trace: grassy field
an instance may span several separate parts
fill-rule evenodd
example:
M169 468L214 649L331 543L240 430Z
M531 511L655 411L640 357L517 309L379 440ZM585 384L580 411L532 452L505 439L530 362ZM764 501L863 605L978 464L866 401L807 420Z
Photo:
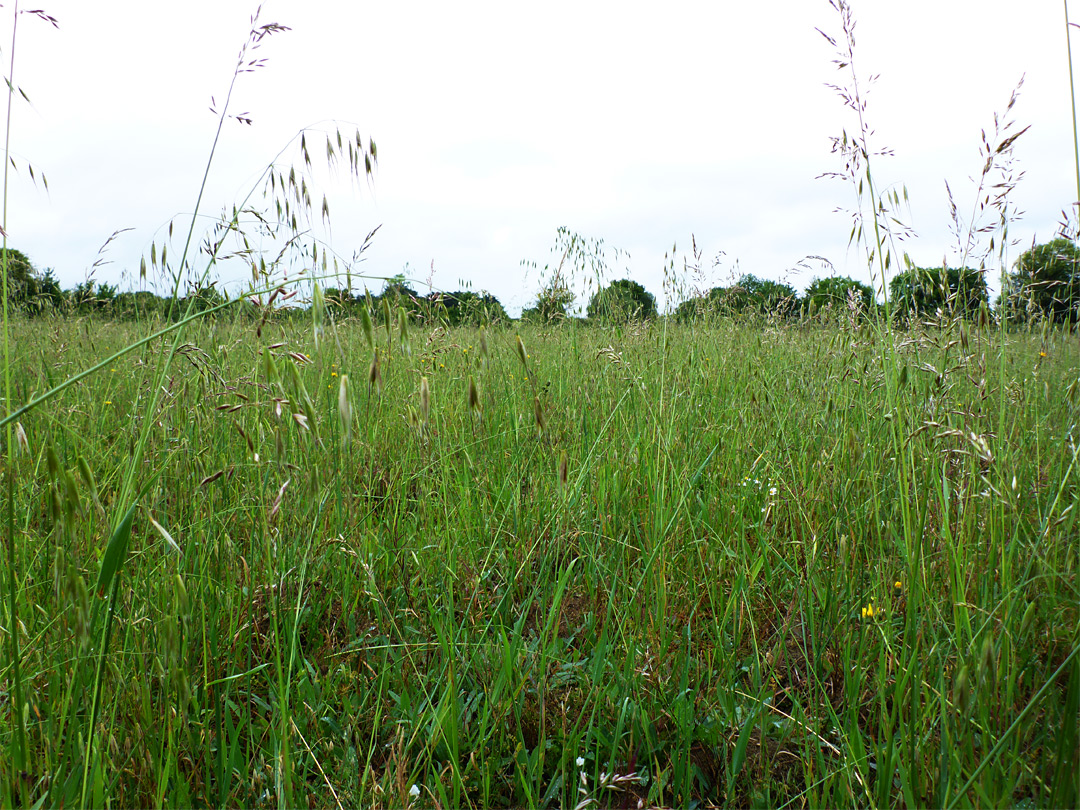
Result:
M372 352L359 322L328 324L316 348L310 326L220 320L191 327L167 371L165 338L122 356L19 419L14 465L5 454L5 575L1 749L5 805L370 807L607 806L1074 806L1079 800L1078 434L1080 403L1076 336L1057 331L1009 333L957 323L893 334L837 323L675 325L661 321L628 329L574 328L448 331L413 323L408 343L377 328L378 382L371 386ZM146 335L146 328L104 320L14 321L10 370L18 404ZM127 521L119 514L124 486L139 497ZM18 671L9 655L12 607L17 617Z

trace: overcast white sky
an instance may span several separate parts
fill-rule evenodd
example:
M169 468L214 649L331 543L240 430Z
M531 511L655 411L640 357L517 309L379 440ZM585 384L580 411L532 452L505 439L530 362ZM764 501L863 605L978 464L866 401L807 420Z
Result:
M521 261L548 262L559 225L630 253L610 266L611 279L630 276L663 300L664 256L676 244L679 267L695 235L707 266L724 251L708 285L726 283L734 271L787 280L799 289L827 269L797 269L804 255L825 256L840 274L870 280L863 255L847 247L851 187L815 177L841 168L828 138L856 125L825 82L848 79L831 65L834 52L814 28L840 35L839 18L826 1L629 3L623 2L290 2L266 0L259 22L280 22L293 30L268 39L258 53L267 66L239 81L231 111L251 113L254 125L226 124L202 210L213 215L243 198L264 168L299 129L335 120L376 140L380 162L372 189L335 183L330 189L334 250L348 258L372 228L382 225L360 270L375 275L410 274L441 289L488 289L513 313L532 302L541 279ZM10 148L19 170L9 183L7 224L10 245L25 251L38 268L53 267L66 288L85 278L110 234L124 227L93 276L125 287L171 217L191 213L217 124L208 103L224 97L255 4L237 0L135 1L38 0L60 28L21 16L15 55L15 82L33 101L15 105ZM907 185L916 237L903 245L920 266L959 261L949 231L946 179L966 216L975 201L971 178L981 170L980 137L1026 73L1015 117L1032 128L1016 143L1017 167L1026 173L1011 201L1024 215L1009 233L1026 245L1054 238L1061 213L1076 198L1064 15L1060 4L986 0L911 0L899 4L855 0L858 63L863 75L881 74L867 97L876 144L897 153L875 166L880 187ZM0 54L7 71L13 7L0 8ZM25 163L48 176L48 193L31 183Z

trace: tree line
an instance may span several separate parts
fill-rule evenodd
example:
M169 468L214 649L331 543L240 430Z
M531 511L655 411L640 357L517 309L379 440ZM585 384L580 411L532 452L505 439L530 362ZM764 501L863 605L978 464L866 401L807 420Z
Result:
M115 286L88 280L64 291L51 268L40 273L22 252L9 248L6 252L9 303L29 316L48 314L97 314L121 318L177 318L189 311L204 311L226 303L226 296L212 283L176 300L146 291L119 292ZM862 318L885 308L868 285L848 277L815 278L801 296L791 285L746 273L732 284L697 292L674 308L675 320L689 321L705 317L755 315L785 318L829 313ZM1080 248L1071 240L1061 238L1031 248L1019 257L995 306L998 315L1012 321L1047 320L1056 323L1080 322ZM327 287L323 292L327 306L342 317L356 316L365 305L372 315L401 308L421 320L454 326L487 324L512 321L497 298L489 293L470 291L418 293L401 275L388 280L379 295ZM984 273L968 268L910 268L893 276L889 283L888 313L903 322L942 314L968 317L991 309ZM622 278L593 293L585 311L589 322L622 323L659 317L655 297L637 282ZM547 323L570 319L575 296L565 283L548 285L538 293L536 303L522 311L522 320ZM265 313L249 302L240 308L255 317Z

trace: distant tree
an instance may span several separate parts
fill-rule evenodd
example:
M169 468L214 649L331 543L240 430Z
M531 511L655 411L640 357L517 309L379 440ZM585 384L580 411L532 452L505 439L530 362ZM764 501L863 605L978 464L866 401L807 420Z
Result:
M173 317L181 318L188 314L190 309L191 313L201 313L225 303L226 298L213 282L211 284L190 290L187 296L179 301L177 307L172 307Z
M784 314L792 309L798 298L797 293L790 285L758 277L752 274L743 274L733 287L726 288L720 298L721 307L732 313Z
M167 309L168 300L157 297L153 292L145 291L124 292L117 295L113 303L113 314L117 317L123 319L142 319L163 316Z
M1014 265L1014 271L1009 278L1009 291L1007 305L1014 315L1027 314L1037 314L1059 323L1080 320L1080 249L1075 242L1064 238L1058 238L1046 244L1036 246L1023 253Z
M728 288L720 287L714 287L706 293L694 296L678 305L673 314L678 322L689 322L704 319L724 313L724 301Z
M654 296L646 291L642 285L628 279L616 281L594 294L587 307L588 318L610 323L625 323L629 321L655 318L658 313Z
M450 293L434 293L427 298L437 317L444 320L452 326L492 324L511 320L496 297L486 292L458 291Z
M324 295L324 299L328 308L333 312L339 312L343 314L347 314L356 306L358 299L348 290L330 287L323 290Z
M399 307L403 307L408 311L421 311L425 309L421 304L422 298L411 286L407 284L403 275L399 274L385 284L383 291L377 296L372 297L375 308L371 316L377 319L381 316L383 300L388 302L392 313L396 313Z
M848 277L814 278L804 293L804 302L819 311L831 306L835 310L847 308L853 300L864 314L871 311L875 298L873 289L867 285Z
M116 297L116 287L106 284L99 284L92 279L86 279L67 293L68 303L71 310L79 314L101 313L111 308Z
M970 268L913 268L893 276L889 286L893 310L901 319L938 312L972 315L989 300L984 274Z
M47 268L42 275L39 284L39 294L42 310L62 311L65 303L65 296L58 279L52 268Z
M565 321L569 316L569 308L575 299L575 295L561 276L556 275L554 279L541 288L537 295L536 306L523 310L522 318L526 320L537 320L543 323L550 323L558 321Z
M29 259L26 255L17 249L9 248L0 251L0 261L6 261L7 269L8 297L9 303L18 308L26 308L30 302L37 298L40 291L40 286L37 273Z

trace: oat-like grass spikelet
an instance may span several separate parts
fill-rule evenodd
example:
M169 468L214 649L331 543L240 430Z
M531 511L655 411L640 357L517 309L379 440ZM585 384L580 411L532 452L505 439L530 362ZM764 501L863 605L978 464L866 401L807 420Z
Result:
M338 406L339 416L346 444L351 440L352 420L352 411L350 395L348 375L343 373L340 378L338 401Z
M527 369L527 353L523 342L519 334L516 338L516 347L519 358L524 367Z
M485 328L481 325L479 332L479 342L481 361L484 366L487 365L489 354Z
M430 387L428 379L425 375L421 379L419 393L419 414L421 429L426 428L429 422L430 410Z
M534 412L536 424L538 432L538 436L542 436L546 428L546 420L541 402L539 396L534 396Z
M324 328L325 318L325 301L323 292L320 284L315 280L313 289L312 308L314 341L316 350L318 350L320 336Z
M564 492L568 481L568 456L566 450L562 449L559 456L557 467L557 486L560 492Z
M387 346L388 352L392 347L392 324L390 304L388 299L384 297L382 301L383 317L387 340Z
M477 385L474 378L470 376L468 382L468 407L477 419L482 422L482 408L478 391Z
M375 349L374 329L368 304L361 307L361 327L366 341L371 349Z
M24 429L21 422L15 422L15 431L17 446L24 454L29 455L30 451L28 440Z
M398 311L399 342L403 351L407 354L411 354L411 349L409 341L408 326L408 317L407 312L404 306L399 306Z
M368 376L368 392L370 396L373 386L377 395L381 395L382 381L378 349L374 349Z

